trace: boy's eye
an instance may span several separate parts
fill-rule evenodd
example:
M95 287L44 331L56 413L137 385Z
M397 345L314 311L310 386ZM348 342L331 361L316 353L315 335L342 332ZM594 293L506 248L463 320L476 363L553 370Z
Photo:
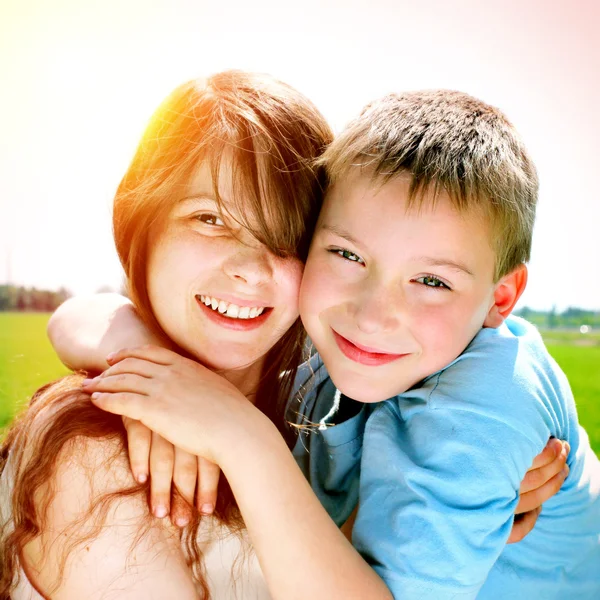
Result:
M337 255L349 261L354 262L361 264L365 264L362 258L356 254L348 250L338 248L336 249L330 249L329 252Z
M438 278L434 276L422 276L415 279L414 282L420 283L428 287L434 288L445 289L450 290L451 288L445 283Z
M211 226L224 226L224 222L219 215L212 213L197 213L193 218L198 221L204 224Z

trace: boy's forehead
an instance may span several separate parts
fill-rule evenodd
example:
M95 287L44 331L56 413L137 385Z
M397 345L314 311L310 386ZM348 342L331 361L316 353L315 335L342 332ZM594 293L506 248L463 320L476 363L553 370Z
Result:
M386 184L382 177L375 176L372 170L360 165L349 167L349 168L337 177L335 181L330 185L325 196L324 205L324 209L335 210L339 210L347 207L352 204L363 201L368 202L371 197L377 195L383 188ZM398 175L397 179L409 179L404 175Z
M473 204L467 208L460 208L442 188L436 188L435 183L414 192L411 188L413 182L412 175L407 172L396 174L390 178L386 178L385 174L377 175L370 169L358 166L349 169L330 186L325 198L323 214L334 214L348 218L358 212L375 210L392 214L397 218L398 214L404 212L413 219L421 215L428 218L433 214L438 214L440 219L447 221L462 221L467 226L473 227L480 231L484 230L492 237L491 217L483 208Z
M375 209L379 214L388 214L390 218L396 218L399 209L404 209L408 204L411 179L409 174L399 174L388 180L383 176L375 175L372 169L360 166L350 168L336 179L330 186L326 194L321 217L347 221L364 220L364 213L372 214Z
M421 201L409 203L411 179L409 173L395 176L387 181L356 169L334 183L327 194L320 221L320 229L342 237L359 247L378 253L378 249L392 254L432 262L443 262L463 265L468 273L492 269L495 261L489 218L481 211L475 209L458 210L448 195L441 191L435 199L426 195L434 193L427 189Z

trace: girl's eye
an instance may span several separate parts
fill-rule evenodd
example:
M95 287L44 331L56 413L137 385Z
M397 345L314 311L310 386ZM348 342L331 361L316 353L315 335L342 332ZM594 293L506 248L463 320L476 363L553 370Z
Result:
M328 251L343 258L348 261L355 262L361 264L365 264L362 258L356 254L348 250L337 248L339 249L331 249Z
M223 220L217 215L213 213L198 213L193 218L201 223L206 224L210 226L224 226Z
M434 288L445 289L450 290L451 288L446 284L438 278L434 276L423 276L413 280L424 285L428 287Z

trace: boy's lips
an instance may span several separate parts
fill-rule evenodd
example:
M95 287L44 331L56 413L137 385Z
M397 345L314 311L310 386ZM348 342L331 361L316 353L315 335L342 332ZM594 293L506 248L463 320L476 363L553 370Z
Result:
M360 364L371 366L377 366L387 364L403 357L408 356L408 354L396 354L384 352L379 352L374 349L354 343L337 333L335 330L331 329L335 340L342 353L348 358Z
M199 296L197 296L196 301L199 307L206 316L213 322L225 328L240 331L247 331L255 329L261 326L268 319L272 312L272 307L265 308L264 312L257 317L246 319L233 318L225 316L219 312L206 305L200 300Z

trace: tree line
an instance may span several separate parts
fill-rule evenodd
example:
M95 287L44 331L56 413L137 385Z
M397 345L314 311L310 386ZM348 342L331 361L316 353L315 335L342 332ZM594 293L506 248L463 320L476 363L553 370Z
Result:
M57 291L42 290L34 287L28 287L9 285L0 285L0 311L14 311L49 312L53 311L62 303L71 296L70 292L63 287Z
M594 329L600 330L600 311L596 311L586 310L574 307L570 307L561 312L557 311L555 306L549 311L539 311L526 307L515 310L515 314L522 317L540 328L547 329L578 329L584 325Z

